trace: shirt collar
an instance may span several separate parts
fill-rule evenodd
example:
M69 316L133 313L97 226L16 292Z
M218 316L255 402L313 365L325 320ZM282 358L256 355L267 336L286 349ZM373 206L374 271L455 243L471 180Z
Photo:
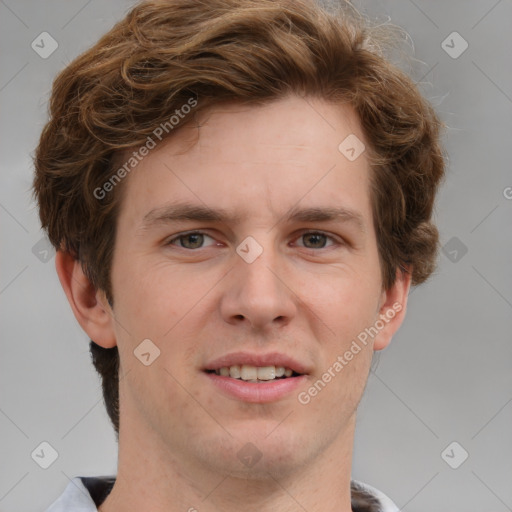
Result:
M115 481L115 476L102 476L100 477L75 477L69 482L62 495L48 508L46 512L97 512L97 508L109 494ZM351 480L352 502L353 511L356 512L364 510L371 512L399 512L398 507L383 493L377 489L360 481Z

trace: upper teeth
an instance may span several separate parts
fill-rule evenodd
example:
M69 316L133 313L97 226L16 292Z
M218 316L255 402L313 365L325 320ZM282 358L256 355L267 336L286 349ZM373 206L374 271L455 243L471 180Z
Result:
M291 377L293 372L291 369L279 366L271 366L259 367L248 365L235 365L228 367L223 367L214 371L218 375L249 381L263 380L265 381L274 379L280 377Z

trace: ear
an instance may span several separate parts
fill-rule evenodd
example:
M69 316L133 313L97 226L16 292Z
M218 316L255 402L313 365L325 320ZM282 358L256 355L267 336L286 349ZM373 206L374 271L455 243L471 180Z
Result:
M408 295L411 283L411 273L408 271L402 271L398 268L395 282L390 289L383 291L380 303L378 318L376 320L377 325L383 325L374 339L374 343L373 347L375 351L382 350L388 346L393 336L401 325L405 317Z
M88 278L83 272L81 263L68 252L58 250L56 256L56 268L59 279L75 316L83 330L87 333L90 339L104 348L111 348L117 345L113 327L114 322L113 313L106 299L104 292L96 290Z

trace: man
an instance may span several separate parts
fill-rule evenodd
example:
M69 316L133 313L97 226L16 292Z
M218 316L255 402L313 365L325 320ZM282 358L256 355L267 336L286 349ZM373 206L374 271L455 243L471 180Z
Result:
M55 81L48 122L36 152L34 185L42 223L57 251L57 273L76 318L90 338L93 361L103 380L104 399L119 440L118 474L114 477L76 478L49 511L235 511L389 511L398 509L382 492L350 479L356 411L368 376L373 352L386 347L404 319L409 288L424 281L433 270L438 236L431 219L435 194L444 171L437 116L410 80L379 53L384 41L348 8L327 12L311 1L225 0L167 0L141 3L95 45L69 65Z

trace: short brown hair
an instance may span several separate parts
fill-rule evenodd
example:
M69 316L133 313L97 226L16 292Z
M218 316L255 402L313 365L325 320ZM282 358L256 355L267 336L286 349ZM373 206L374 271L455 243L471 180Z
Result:
M319 97L335 104L348 103L355 108L365 135L371 167L371 196L384 288L392 286L398 270L412 273L412 284L424 282L434 269L439 235L431 220L435 195L445 168L439 138L441 123L430 104L422 96L411 79L384 56L385 38L347 3L341 2L338 10L324 9L312 0L210 0L204 3L193 0L156 0L138 4L94 46L69 64L54 81L50 105L50 119L43 131L35 156L34 188L43 227L55 248L72 253L81 263L87 276L98 289L104 290L109 301L113 305L110 275L117 214L122 195L120 185L99 200L94 192L112 177L116 154L145 144L157 125L165 122L192 97L197 99L196 113L226 101L259 104L276 100L290 93ZM105 403L117 434L119 429L118 377L119 359L117 348L103 349L91 341L92 360L102 377ZM176 126L175 132L194 118L191 114Z

